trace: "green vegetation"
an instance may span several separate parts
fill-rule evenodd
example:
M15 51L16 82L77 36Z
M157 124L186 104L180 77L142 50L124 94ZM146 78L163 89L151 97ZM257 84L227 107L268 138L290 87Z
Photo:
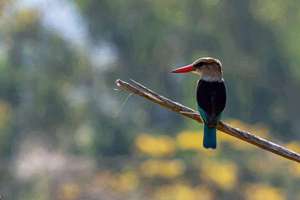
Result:
M265 199L266 196L273 200L299 199L300 168L297 164L282 159L219 133L220 147L216 152L208 152L201 148L202 129L199 125L138 98L131 97L127 100L127 94L114 90L114 80L118 78L126 79L133 78L162 94L192 107L196 105L194 93L197 77L176 75L168 73L176 66L189 63L201 56L211 56L221 59L224 69L224 75L228 88L228 103L223 117L234 125L242 129L251 130L274 141L288 145L300 153L299 115L300 89L300 39L299 12L300 4L294 1L266 0L225 1L217 0L154 0L150 1L128 0L78 0L74 1L18 0L0 0L0 195L5 199L38 199L42 200L55 199L204 199Z

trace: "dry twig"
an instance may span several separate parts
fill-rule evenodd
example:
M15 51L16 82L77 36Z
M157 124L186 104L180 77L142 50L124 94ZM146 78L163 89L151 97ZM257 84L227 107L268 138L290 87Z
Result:
M133 80L131 80L133 84L118 79L116 81L116 85L123 90L127 91L127 92L136 94L162 106L168 109L178 113L194 120L198 121L199 123L203 123L198 113L194 110L160 95L151 90L147 88L141 84ZM242 140L273 153L294 161L300 162L300 154L299 154L284 147L274 143L245 131L232 127L224 122L220 121L217 127L217 129L225 133Z

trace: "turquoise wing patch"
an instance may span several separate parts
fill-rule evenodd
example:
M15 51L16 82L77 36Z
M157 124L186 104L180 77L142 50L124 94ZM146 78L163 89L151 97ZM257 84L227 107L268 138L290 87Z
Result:
M201 117L204 121L205 122L207 122L208 117L207 116L206 112L200 107L198 105L198 110ZM221 117L221 114L217 116L217 120L219 121Z
M207 120L207 116L204 110L198 106L198 110L200 114L200 115L204 122L208 121Z

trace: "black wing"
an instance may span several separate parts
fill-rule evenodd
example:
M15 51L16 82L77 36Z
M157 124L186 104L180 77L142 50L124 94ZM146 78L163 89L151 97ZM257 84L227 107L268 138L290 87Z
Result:
M197 102L199 107L205 111L209 118L217 118L224 109L226 104L226 90L225 86L224 81L220 82L209 82L207 81L199 80L197 87Z

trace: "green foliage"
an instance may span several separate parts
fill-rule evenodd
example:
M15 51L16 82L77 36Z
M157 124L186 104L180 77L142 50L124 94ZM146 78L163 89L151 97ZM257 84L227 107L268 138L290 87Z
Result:
M194 91L197 77L173 75L169 73L173 67L191 62L200 56L212 56L220 59L224 67L224 75L228 88L228 103L223 118L234 118L251 123L261 123L271 127L272 138L285 142L300 139L298 122L300 94L296 91L300 88L299 28L297 24L300 18L299 9L300 4L293 1L251 1L189 0L185 1L173 0L156 0L150 1L128 0L87 0L65 1L83 21L82 27L78 22L76 29L86 31L86 40L79 45L45 22L46 13L54 13L50 5L47 11L37 7L19 6L18 1L0 1L0 159L3 163L14 163L16 170L9 170L9 164L5 165L0 175L0 194L3 185L11 176L24 189L15 194L15 200L25 193L24 198L51 199L48 189L40 189L46 191L45 196L36 197L33 192L39 189L33 185L41 183L40 188L48 188L48 179L41 175L36 181L30 179L30 184L25 189L18 177L24 177L21 164L23 152L34 157L33 150L43 148L57 151L61 162L61 154L87 158L99 168L108 169L115 165L124 170L123 165L114 159L123 158L135 162L131 157L135 150L131 145L139 132L162 133L173 137L184 127L200 130L202 127L138 98L131 97L125 102L126 94L114 90L114 80L118 78L133 78L163 94L192 107L196 106ZM277 183L278 187L289 187L290 183L284 179L284 173L276 176L273 172L259 178ZM78 190L78 184L66 183L59 191L72 199ZM231 162L241 163L246 158L229 148L224 148ZM194 194L190 188L182 183L161 189L162 192L177 190ZM253 171L246 170L242 181L248 181L256 178ZM263 183L261 193L278 194L267 184ZM67 31L70 24L65 24L64 19L56 19L56 23L65 26ZM123 175L135 183L135 175L131 173ZM206 188L194 188L196 192L207 192ZM260 153L256 152L253 156L254 164L259 157ZM248 194L257 190L255 185L249 188ZM126 182L121 173L116 179ZM8 187L3 187L4 192L12 190ZM71 159L66 161L76 165ZM94 169L87 169L96 173Z

